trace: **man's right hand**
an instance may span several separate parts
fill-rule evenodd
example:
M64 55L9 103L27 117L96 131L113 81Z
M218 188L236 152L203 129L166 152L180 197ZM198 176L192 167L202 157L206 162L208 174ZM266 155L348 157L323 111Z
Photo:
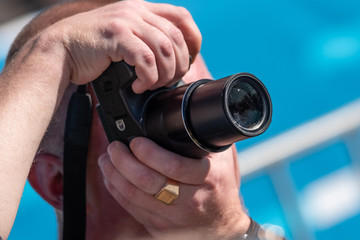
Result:
M109 65L112 60L116 62L123 60L134 67L138 78L133 84L133 90L137 93L171 84L175 80L181 78L189 68L189 54L193 59L200 50L201 40L201 34L189 12L183 8L167 4L159 4L136 0L122 1L100 8L73 16L60 21L52 26L48 40L55 41L60 41L65 48L66 64L70 72L71 82L78 84L84 84L97 78Z

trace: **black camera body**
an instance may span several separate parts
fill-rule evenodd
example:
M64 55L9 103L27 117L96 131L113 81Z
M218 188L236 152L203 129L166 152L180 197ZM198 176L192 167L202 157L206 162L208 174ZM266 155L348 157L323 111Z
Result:
M220 152L231 146L234 142L259 135L267 129L271 121L272 111L271 99L264 85L253 75L246 73L241 73L217 80L202 79L190 84L178 85L168 88L162 88L152 91L147 91L141 94L136 94L131 90L131 85L136 78L134 67L130 66L123 61L112 63L103 74L92 83L98 101L97 110L109 142L118 140L128 145L133 138L139 136L148 137L167 149L188 157L199 158L206 156L210 152Z

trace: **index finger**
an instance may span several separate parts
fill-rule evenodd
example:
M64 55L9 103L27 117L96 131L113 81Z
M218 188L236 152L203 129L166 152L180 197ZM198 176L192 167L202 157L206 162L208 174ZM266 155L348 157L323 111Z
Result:
M205 180L208 175L210 168L210 163L209 159L205 158L201 159L194 159L185 157L172 152L165 149L158 145L154 142L149 139L141 137L137 137L132 140L130 144L130 148L138 160L142 162L149 167L172 179L188 184L197 185L203 184Z
M167 19L173 23L177 27L182 31L185 40L188 46L189 51L189 55L190 55L193 62L195 58L200 51L202 39L201 33L189 11L185 8L168 4L156 4L145 2L148 8L154 13Z

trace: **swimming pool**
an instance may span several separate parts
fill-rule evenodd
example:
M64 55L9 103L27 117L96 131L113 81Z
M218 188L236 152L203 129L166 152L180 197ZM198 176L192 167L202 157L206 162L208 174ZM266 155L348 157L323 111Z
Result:
M266 84L273 100L274 112L272 125L266 133L256 138L237 143L237 148L241 150L322 115L360 97L359 91L360 67L360 2L353 0L336 1L332 0L276 0L270 1L262 0L252 1L238 0L217 2L213 1L203 1L177 0L171 2L188 8L193 15L203 34L202 53L214 77L218 78L238 72L249 72L254 74ZM27 185L14 227L9 239L47 239L56 239L56 226L54 214L49 206L40 199ZM242 191L245 203L254 219L262 223L274 223L284 227L290 240L291 236L286 223L283 210L268 177L265 173L242 183ZM349 164L349 159L341 142L335 142L319 152L305 156L293 162L290 170L296 185L296 191L301 192L313 181ZM353 216L327 228L314 228L314 236L318 239L358 239L352 229L360 224L360 214L354 214Z

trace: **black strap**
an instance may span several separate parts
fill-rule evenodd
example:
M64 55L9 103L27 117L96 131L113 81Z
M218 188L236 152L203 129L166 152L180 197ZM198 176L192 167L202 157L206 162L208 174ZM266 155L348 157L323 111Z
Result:
M287 240L283 237L274 235L274 233L269 236L266 235L264 229L262 229L260 225L255 221L251 218L250 219L251 222L249 228L247 231L240 239L245 240Z
M63 200L63 215L64 219L63 228L63 240L81 240L85 239L86 227L86 163L91 124L91 116L92 112L91 105L91 99L86 93L86 86L79 86L78 91L73 94L70 100L67 113L65 129L64 144L64 165Z
M249 228L245 234L241 237L241 239L252 240L260 240L259 235L260 225L251 218L250 219L250 224Z

